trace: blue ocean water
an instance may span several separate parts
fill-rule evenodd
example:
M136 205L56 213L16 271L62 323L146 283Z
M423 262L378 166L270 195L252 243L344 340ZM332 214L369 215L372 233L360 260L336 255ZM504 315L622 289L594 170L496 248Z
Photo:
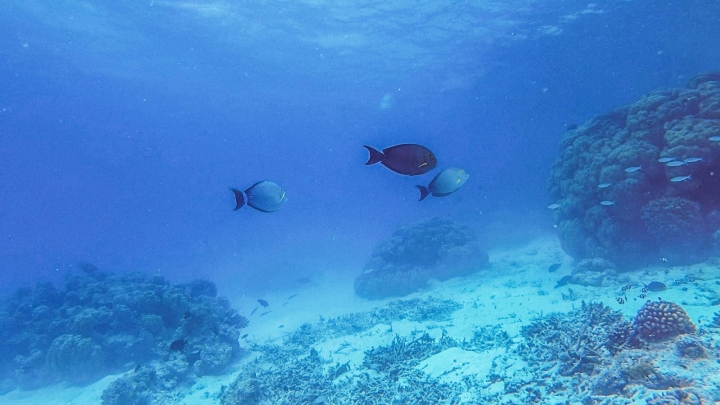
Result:
M434 2L230 1L90 1L4 0L0 10L0 294L44 280L58 282L84 261L110 272L139 271L182 282L204 277L216 283L222 295L273 291L328 272L359 273L373 248L398 227L430 217L449 218L475 227L490 248L554 230L546 183L565 128L629 103L656 88L684 86L691 76L720 67L720 20L720 4L712 1L438 1ZM400 143L419 143L436 153L440 168L458 166L471 173L467 185L451 196L418 202L417 184L427 185L436 172L413 178L400 176L379 165L367 166L365 145L383 148ZM261 213L246 206L236 212L230 187L244 189L261 180L271 180L283 186L289 200L278 213Z

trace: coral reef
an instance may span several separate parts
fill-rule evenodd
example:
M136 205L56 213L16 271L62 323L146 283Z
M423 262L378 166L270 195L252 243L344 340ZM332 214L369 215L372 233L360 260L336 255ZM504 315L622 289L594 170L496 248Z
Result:
M558 207L555 211L557 228L564 250L576 259L603 258L615 263L622 269L654 262L661 256L677 264L699 262L718 252L720 245L713 236L720 230L720 195L714 191L720 187L720 177L713 175L720 172L720 103L720 80L717 72L698 76L684 89L666 89L653 92L633 104L593 119L564 135L561 144L562 152L555 162L548 184L550 195Z
M706 380L703 373L713 374L720 372L720 368L709 351L717 356L717 347L711 338L703 339L695 335L666 334L664 339L657 338L659 327L646 325L645 320L649 312L640 310L644 320L628 322L621 314L599 304L584 304L580 309L568 314L550 314L534 321L522 330L523 339L514 350L529 364L524 370L515 372L513 376L505 379L505 392L513 394L514 400L501 403L573 403L596 404L637 403L644 397L649 404L711 403L720 385L716 379ZM691 327L681 315L682 308L674 304L663 306L663 314L677 315L680 320L672 330L676 332L689 331ZM637 334L644 334L649 330L650 340L637 341ZM658 311L652 311L653 319Z
M697 328L692 322L683 308L675 303L663 301L647 301L638 312L633 322L634 334L636 338L651 342L674 337L684 334L696 332Z
M433 320L446 321L451 313L460 307L456 302L431 299L425 300L397 300L375 310L321 321L314 325L306 324L278 345L253 346L252 350L263 354L257 360L244 366L233 383L221 393L220 400L223 405L278 404L409 404L456 403L466 388L461 384L446 383L430 378L417 368L418 363L450 347L488 347L508 344L509 338L495 325L478 331L470 342L461 343L444 334L438 338L433 338L427 333L414 333L409 337L396 335L390 344L365 350L362 364L334 363L313 347L318 341L365 331L378 324L403 320L421 322ZM424 306L435 307L429 314Z
M582 302L581 308L569 316L560 314L552 314L543 319L538 320L527 326L523 327L522 334L525 340L517 349L519 354L530 364L546 361L559 361L559 374L565 376L574 375L578 373L593 374L597 368L601 368L608 365L613 353L619 351L621 346L626 342L631 330L631 324L624 319L622 315L601 304Z
M170 343L181 338L187 343L180 354L196 375L219 372L239 356L240 350L238 342L239 330L247 325L247 320L231 308L227 300L218 296L213 282L201 280L186 284L171 284L163 278L133 273L125 274L107 274L88 264L84 264L81 273L67 276L63 290L59 291L50 283L38 283L35 289L23 288L16 291L0 309L0 380L11 381L13 385L25 388L32 388L59 381L75 383L87 383L104 375L168 356Z
M426 282L432 278L442 280L467 274L487 264L488 256L481 248L476 237L467 227L452 221L434 218L407 227L403 227L394 232L391 239L376 247L362 274L355 279L355 292L363 298L378 299L395 296L404 296L425 286Z
M565 282L579 285L600 287L615 283L614 277L617 275L617 270L615 265L607 260L601 258L583 259L575 265L569 277Z

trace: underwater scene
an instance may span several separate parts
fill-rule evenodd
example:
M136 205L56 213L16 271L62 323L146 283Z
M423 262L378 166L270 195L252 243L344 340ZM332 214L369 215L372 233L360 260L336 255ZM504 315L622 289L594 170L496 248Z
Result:
M0 405L303 405L528 404L641 405L720 404L720 40L720 1L561 0L340 1L318 0L3 0L0 13Z

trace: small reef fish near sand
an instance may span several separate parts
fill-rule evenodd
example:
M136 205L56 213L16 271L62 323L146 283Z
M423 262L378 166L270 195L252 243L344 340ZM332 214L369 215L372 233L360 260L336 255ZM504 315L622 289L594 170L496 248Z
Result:
M669 157L666 157L658 159L658 162L663 163L667 163L675 160L675 158Z
M562 263L557 263L550 265L548 269L549 272L554 272L560 268L561 264Z
M269 304L266 300L260 299L258 299L257 302L264 307L268 307L269 305Z
M703 159L699 157L691 157L684 159L683 162L688 163L693 163L702 161Z
M553 210L558 209L560 206L560 204L554 203L556 204L551 204L546 208Z
M566 285L572 280L572 276L568 275L567 275L558 280L556 286L553 288L558 288Z
M683 161L679 161L673 160L674 161L667 162L666 165L670 167L676 167L681 166L687 164Z
M611 186L611 183L599 183L597 187L601 189L607 188L607 187Z
M284 190L274 182L268 181L259 181L243 191L233 188L230 189L234 193L236 200L236 205L234 210L238 210L246 204L251 207L259 211L268 213L278 211L286 201L286 195Z
M691 179L691 175L687 175L685 176L680 176L674 177L669 180L672 182L679 182L686 181Z
M433 152L424 146L416 144L399 144L379 151L369 146L363 145L370 153L369 159L364 165L371 165L380 163L389 169L397 173L410 176L419 175L426 173L435 168L437 164L437 160Z
M424 200L427 196L431 194L436 197L442 197L453 193L465 184L469 177L469 175L465 170L458 168L448 168L439 173L430 183L427 187L420 185L416 186L420 192L420 196L419 201Z
M636 172L642 169L642 166L633 166L626 168L624 171L627 173L631 173Z
M615 204L615 201L607 200L605 200L600 202L600 204L604 206L611 206Z
M712 136L708 138L709 141L716 142L720 142L720 136Z

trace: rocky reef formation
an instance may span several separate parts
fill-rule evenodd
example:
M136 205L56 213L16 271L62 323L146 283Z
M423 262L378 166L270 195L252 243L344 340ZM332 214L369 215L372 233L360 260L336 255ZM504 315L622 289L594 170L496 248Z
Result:
M662 301L647 301L639 311L634 321L636 337L648 341L659 341L667 338L671 338L682 334L695 333L697 329L683 308L675 303Z
M362 274L356 278L354 287L357 294L363 298L378 299L409 294L425 286L430 278L441 280L468 274L487 264L489 256L481 248L476 237L467 226L451 221L438 218L434 218L396 230L390 239L376 247Z
M557 228L564 250L575 259L600 258L607 259L622 268L656 262L663 258L674 264L698 262L719 251L720 243L720 153L720 73L710 73L693 78L685 89L665 89L652 92L635 103L594 119L566 133L561 142L562 152L555 162L548 183L549 193L554 203Z
M18 289L0 309L0 380L8 390L18 386L28 389L60 381L82 384L92 381L107 374L172 357L174 362L182 362L182 373L200 375L220 372L240 355L239 330L247 325L247 320L232 309L227 300L217 296L216 286L208 281L200 280L185 284L171 284L162 277L139 274L108 274L87 263L81 273L67 277L64 288L58 291L52 283L38 283L35 289L27 288Z
M709 372L716 373L720 368L707 352L719 353L713 338L703 338L695 334L696 328L680 305L669 302L651 301L641 308L632 322L627 321L620 313L600 304L583 304L580 309L568 314L551 314L522 329L523 340L515 350L529 364L527 368L506 382L506 386L516 386L520 403L541 402L554 403L550 398L567 398L568 393L573 392L573 403L596 404L634 403L645 396L647 404L683 404L713 402L720 382L718 378L707 379L702 376ZM558 376L550 371L557 369Z

